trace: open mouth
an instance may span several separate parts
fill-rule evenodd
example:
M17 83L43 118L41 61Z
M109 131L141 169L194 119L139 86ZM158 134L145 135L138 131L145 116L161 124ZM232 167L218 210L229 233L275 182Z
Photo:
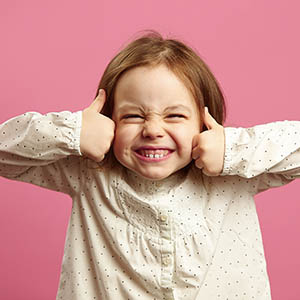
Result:
M146 160L150 160L155 161L162 160L168 158L173 151L174 150L166 149L149 149L142 148L135 150L136 155L142 159Z
M140 155L141 155L145 157L154 158L162 158L168 155L171 151L169 150L151 150L142 149L135 151Z

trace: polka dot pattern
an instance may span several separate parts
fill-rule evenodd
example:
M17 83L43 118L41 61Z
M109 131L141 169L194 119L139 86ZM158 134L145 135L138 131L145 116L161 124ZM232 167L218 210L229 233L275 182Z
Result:
M300 122L277 122L246 129L242 128L225 128L226 154L223 176L213 177L204 176L200 170L193 167L187 170L182 170L159 182L146 180L119 165L110 170L92 168L80 155L79 144L81 113L60 112L44 115L29 113L10 120L0 126L0 172L2 176L30 183L69 194L74 200L67 233L57 300L143 299L215 299L230 300L271 299L262 241L253 195L269 188L286 184L300 175Z

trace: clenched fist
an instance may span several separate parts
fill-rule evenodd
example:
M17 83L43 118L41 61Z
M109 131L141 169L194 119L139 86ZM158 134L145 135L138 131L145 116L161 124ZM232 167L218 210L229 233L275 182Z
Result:
M207 108L205 106L205 112L203 121L206 126L208 130L200 133L194 136L192 144L192 157L195 161L195 166L203 170L203 173L209 176L216 176L220 175L223 169L225 148L225 144L224 127L218 124L215 120L209 113Z
M109 150L113 141L114 137L115 123L109 118L99 113L100 112L105 102L106 98L105 91L101 89L98 95L95 99L90 106L83 110L82 117L82 126L80 136L80 150L83 155L88 157L97 162L102 161Z

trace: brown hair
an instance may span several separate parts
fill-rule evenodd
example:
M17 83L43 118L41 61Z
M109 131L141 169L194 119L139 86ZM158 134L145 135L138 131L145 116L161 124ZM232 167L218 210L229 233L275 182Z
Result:
M200 114L202 114L206 105L210 113L218 123L223 124L225 120L226 113L224 97L220 87L216 79L206 64L193 49L176 39L164 39L161 34L153 30L149 30L140 37L132 41L111 60L104 72L98 87L96 97L101 89L106 90L106 101L101 113L109 117L112 117L115 90L119 79L125 72L133 68L141 66L147 66L152 67L163 64L169 68L182 81L193 96L200 110Z

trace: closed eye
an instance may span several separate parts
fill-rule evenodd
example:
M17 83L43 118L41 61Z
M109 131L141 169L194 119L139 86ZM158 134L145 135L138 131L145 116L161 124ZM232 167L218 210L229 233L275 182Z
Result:
M166 117L168 118L185 118L185 116L181 114L171 114Z
M142 119L144 118L140 115L134 114L131 114L123 116L124 119L137 118L141 118Z

